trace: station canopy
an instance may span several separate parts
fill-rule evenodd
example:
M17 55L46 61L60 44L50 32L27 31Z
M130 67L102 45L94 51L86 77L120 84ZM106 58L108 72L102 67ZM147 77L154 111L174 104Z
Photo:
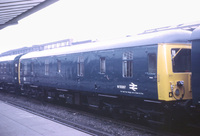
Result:
M59 0L0 0L0 30L10 25L18 24L18 21L40 10Z

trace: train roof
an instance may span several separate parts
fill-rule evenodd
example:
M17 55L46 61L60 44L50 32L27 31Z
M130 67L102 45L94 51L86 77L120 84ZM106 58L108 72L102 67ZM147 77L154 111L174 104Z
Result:
M20 55L18 53L17 55L13 55L0 57L0 62L11 61L12 61L18 56Z
M191 40L195 40L199 39L200 41L200 27L196 28L192 33L191 36Z
M48 50L43 51L35 52L28 53L22 56L21 59L35 58L40 57L50 56L67 54L78 53L82 52L95 51L108 49L112 49L126 47L139 46L146 45L150 45L162 43L188 43L189 39L190 39L191 33L190 31L181 30L177 29L179 30L173 30L157 32L148 34L144 34L131 37L127 37L123 39L114 40L110 41L100 42L96 42L84 44L70 46L59 48Z

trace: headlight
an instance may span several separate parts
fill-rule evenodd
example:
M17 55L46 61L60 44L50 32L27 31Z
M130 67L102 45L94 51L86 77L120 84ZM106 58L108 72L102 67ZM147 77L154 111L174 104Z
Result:
M175 90L175 95L178 96L180 95L180 90L178 89Z

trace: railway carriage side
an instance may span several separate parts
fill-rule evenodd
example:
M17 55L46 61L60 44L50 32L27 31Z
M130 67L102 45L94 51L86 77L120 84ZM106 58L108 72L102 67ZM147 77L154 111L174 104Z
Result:
M139 36L139 38L133 39L127 41L111 43L111 44L92 44L80 45L47 51L29 53L21 57L20 62L21 69L20 80L23 93L29 95L36 97L38 96L47 99L61 100L68 104L86 105L90 107L116 112L133 114L137 117L146 117L152 115L156 118L163 114L163 110L168 110L173 111L172 107L177 104L182 103L183 104L192 99L190 82L191 74L191 63L190 65L191 49L190 44L187 43L191 33L183 31L169 31L171 32L158 33L146 36Z
M140 97L146 98L157 99L156 74L156 67L157 45L152 45L150 46L140 46L124 48L111 49L69 54L64 54L51 56L27 58L25 59L22 57L20 61L21 68L20 73L20 82L24 85L28 84L36 87L39 86L50 87L54 88L58 90L73 90L93 92L101 94L112 95L118 96L121 95L132 96L134 95ZM135 90L138 90L130 87L134 83L140 86L140 93Z
M0 58L0 77L1 89L6 90L11 92L15 92L16 90L16 88L19 84L18 76L19 77L18 73L19 67L18 68L19 61L19 57L22 55L12 55L10 56L5 56Z
M52 56L48 56L39 58L21 59L21 83L26 84L32 85L32 87L36 87L41 86L54 88L58 90L70 90L83 91L94 92L102 96L104 95L108 97L128 96L141 98L143 99L158 100L162 100L166 101L180 99L175 97L172 90L168 87L167 91L165 90L159 93L157 87L165 86L165 81L158 79L163 76L163 73L168 74L167 76L173 76L171 55L174 50L179 51L179 49L183 49L181 52L187 49L190 51L189 45L170 45L151 45L139 46L124 48L112 49L79 53L62 55ZM190 70L189 63L184 72L191 76ZM162 55L167 53L167 58ZM183 80L187 85L188 80ZM164 50L164 48L168 48L168 51ZM157 66L159 71L157 72ZM163 71L164 68L168 68ZM186 96L183 98L186 99Z

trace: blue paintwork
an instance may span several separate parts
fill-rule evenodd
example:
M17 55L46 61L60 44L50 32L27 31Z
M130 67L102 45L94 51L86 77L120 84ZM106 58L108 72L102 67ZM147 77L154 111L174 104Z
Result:
M18 83L18 74L16 70L15 72L15 63L19 64L18 63L19 59L21 55L12 55L10 56L1 57L0 60L0 83L6 85L6 84L13 85L17 83Z
M199 81L200 77L200 60L199 62L200 58L200 27L196 29L195 29L191 36L192 44L192 57L191 55L192 59L191 61L192 69L192 90L193 100L194 104L200 104L200 79Z
M157 54L157 45L153 45L151 46L143 46L123 48L107 50L94 51L82 53L78 53L65 55L61 55L50 57L44 57L32 59L27 59L21 60L22 66L21 79L22 83L28 84L32 84L37 86L50 87L54 88L71 90L82 91L95 92L99 94L119 95L132 96L153 99L158 99L157 90L157 83L156 72L154 76L148 74L148 59L147 57L149 53L153 53ZM127 51L133 51L133 77L129 78L124 78L122 75L122 54ZM77 60L79 56L84 56L84 77L77 77ZM34 64L34 72L33 76L29 71L29 75L25 75L27 81L23 82L24 77L23 72L23 64L27 62L29 66L32 60ZM100 71L100 57L106 57L106 73L101 75ZM49 60L50 74L47 76L44 75L45 66L45 60ZM138 90L134 91L128 88L131 82L138 86ZM57 59L61 60L61 73L57 73ZM119 84L127 87L122 89L117 87ZM148 78L153 76L153 79ZM27 67L30 68L30 66Z

